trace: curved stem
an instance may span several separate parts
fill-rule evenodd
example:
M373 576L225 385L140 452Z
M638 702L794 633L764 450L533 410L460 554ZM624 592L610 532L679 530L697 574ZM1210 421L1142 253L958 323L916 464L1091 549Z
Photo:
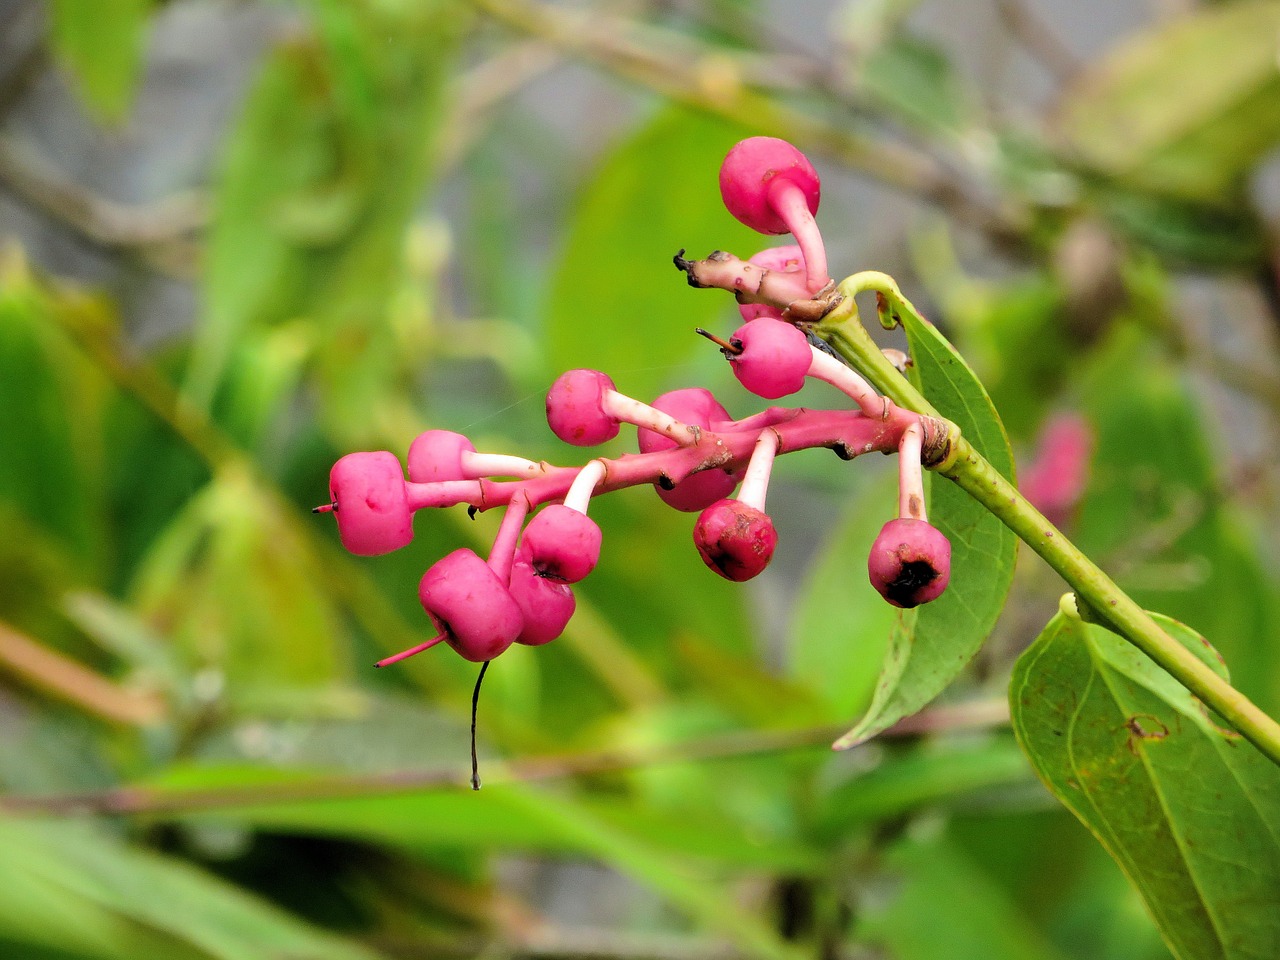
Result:
M822 289L830 280L824 242L803 190L796 184L782 177L777 177L770 188L768 197L770 205L788 227L800 247L803 256L809 293L813 295Z
M923 429L918 422L908 427L904 432L899 449L899 518L927 521L921 458L923 442Z
M1280 765L1280 725L1176 640L1043 516L1039 511L962 436L954 437L954 452L936 471L951 480L990 511L1046 561L1106 625L1142 651L1276 763ZM878 312L886 325L893 326L902 311L921 322L925 321L886 274L865 271L849 278L838 286L846 299L814 329L840 354L865 375L877 388L896 403L915 412L936 416L938 411L886 359L859 320L854 294L875 290Z
M746 505L763 512L765 507L768 484L779 444L777 432L770 428L761 430L752 453L739 490L738 500Z

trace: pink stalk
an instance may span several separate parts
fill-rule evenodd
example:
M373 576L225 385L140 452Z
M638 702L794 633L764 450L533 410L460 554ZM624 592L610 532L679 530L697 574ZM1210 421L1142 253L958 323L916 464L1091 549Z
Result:
M824 243L804 190L793 181L779 177L774 179L769 189L768 198L771 206L787 224L801 249L805 266L809 294L817 293L830 282Z
M696 442L698 435L697 429L649 405L613 390L605 390L602 395L602 406L605 413L614 419L648 429L667 437L679 445L683 446Z
M446 633L440 633L431 639L376 662L375 666L379 668L387 666L403 660L431 648L446 639Z
M488 564L503 584L508 584L511 576L511 570L522 527L530 507L528 495L515 494L509 502L488 558Z
M808 376L831 384L853 399L865 416L879 419L887 415L889 408L889 401L880 395L856 372L838 359L811 346L812 356Z
M778 434L767 428L761 431L752 452L737 498L740 502L764 513L769 480L779 444Z
M597 459L591 461L582 467L570 486L563 500L563 505L586 515L589 502L597 486L607 473L607 465L604 460Z
M927 521L923 483L923 472L921 460L923 441L923 430L918 422L909 426L903 433L899 447L899 518Z
M847 459L870 452L896 452L904 430L921 419L915 414L892 405L886 419L872 418L853 410L818 410L773 408L760 415L778 434L778 454L804 449L828 447ZM698 471L715 468L732 470L746 466L758 436L757 429L739 429L716 433L704 430L696 444L642 454L627 454L600 462L607 465L604 478L595 486L596 495L630 487L657 483L663 480L678 481ZM530 507L564 500L580 468L551 466L544 475L525 480L499 481L484 479L409 485L411 505L416 509L427 506L438 507L469 505L482 510L503 505L522 492L529 499Z

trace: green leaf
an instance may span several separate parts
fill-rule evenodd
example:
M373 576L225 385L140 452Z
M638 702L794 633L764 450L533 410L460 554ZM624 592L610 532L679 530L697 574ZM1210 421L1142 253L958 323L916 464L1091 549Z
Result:
M1004 736L974 745L947 743L903 756L896 755L843 783L825 799L815 828L821 836L836 839L854 827L886 820L932 804L939 804L976 791L999 789L1005 791L1034 782L1024 757L1010 737Z
M352 5L328 0L308 5L311 17L270 53L238 123L228 138L215 194L205 270L204 316L196 335L185 387L190 399L207 408L218 391L239 342L303 317L314 325L315 363L328 381L321 397L335 423L373 416L370 404L401 384L395 373L408 359L396 346L397 333L387 321L388 303L404 271L406 234L431 172L432 132L438 129L445 74L464 17L446 15L450 3Z
M868 708L898 613L873 588L866 573L867 554L883 522L883 510L871 508L876 504L888 510L895 501L896 474L887 473L874 484L858 484L849 496L849 505L800 587L790 632L788 673L821 696L828 705L832 722Z
M1120 46L1081 78L1064 105L1057 128L1068 149L1097 170L1162 191L1206 200L1238 189L1246 172L1280 139L1280 112L1274 107L1280 94L1280 75L1275 66L1275 37L1280 28L1280 5L1267 1L1212 5L1151 30Z
M918 38L900 33L868 54L858 66L858 91L896 118L933 135L961 133L973 112L973 103L952 65L941 48Z
M103 119L116 121L121 120L129 107L141 73L145 45L147 20L153 0L53 0L50 39L55 55L69 70L85 103Z
M320 960L374 960L374 953L321 932L188 865L120 843L87 824L0 820L0 843L7 855L0 859L0 945L7 941L50 951L36 955L142 960L258 960L265 956L303 956Z
M868 898L857 931L861 938L886 948L895 960L1058 960L1063 956L1040 933L985 873L945 839L909 840L896 844L885 859L894 884L888 897Z
M745 259L770 244L738 223L724 209L717 186L719 164L731 145L751 132L704 115L673 107L658 115L647 127L612 153L582 195L550 291L547 312L547 348L552 369L587 367L608 371L623 392L647 400L669 387L672 369L696 350L706 351L691 334L696 326L720 328L734 307L715 291L691 291L673 266L672 257L681 248L700 258L717 249L733 250Z
M240 708L293 711L306 698L332 697L347 671L342 655L344 637L335 598L328 596L321 562L297 528L298 519L290 508L265 491L250 472L239 466L226 468L198 493L156 541L138 570L133 591L143 622L165 630L191 670L214 668L227 680L227 693Z
M246 820L260 828L308 834L355 837L417 850L461 847L532 850L592 856L652 888L697 921L724 934L751 956L776 960L797 960L801 954L782 942L768 926L725 896L717 874L689 854L725 858L735 865L747 863L772 869L814 870L819 862L812 850L796 844L760 845L743 841L740 830L730 830L710 816L680 823L626 803L583 801L562 793L503 783L479 791L449 789L401 795L245 805L185 820L215 822L229 817Z
M1108 630L1058 614L1017 662L1009 691L1015 732L1044 783L1095 835L1137 887L1175 956L1189 960L1262 960L1280 955L1280 914L1273 908L1280 900L1280 770L1245 740L1215 724L1201 703L1138 650ZM1157 615L1163 628L1225 677L1222 661L1201 636L1177 621Z
M1168 359L1163 347L1136 325L1118 325L1085 369L1076 368L1080 394L1088 399L1088 413L1098 432L1088 490L1073 539L1086 554L1101 559L1120 586L1145 608L1160 610L1210 637L1231 666L1235 685L1265 710L1280 708L1280 650L1274 642L1273 625L1279 612L1274 581L1256 541L1257 531L1269 529L1266 516L1251 516L1220 494L1231 482L1209 424L1184 373ZM1126 384L1122 392L1108 388L1117 381Z
M1013 578L1017 539L998 519L958 487L929 474L929 519L950 541L952 549L951 580L945 593L933 602L899 614L871 706L861 721L835 743L838 749L861 743L928 703L960 674L988 637L1002 609ZM1004 428L982 384L962 358L933 325L903 310L902 316L913 361L912 378L941 415L956 423L965 437L1004 477L1014 477L1014 463Z

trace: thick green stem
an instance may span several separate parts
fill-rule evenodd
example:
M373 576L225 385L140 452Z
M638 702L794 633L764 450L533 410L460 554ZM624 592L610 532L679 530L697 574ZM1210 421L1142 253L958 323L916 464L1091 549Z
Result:
M1074 589L1078 599L1109 627L1146 654L1271 759L1280 765L1280 725L1165 631L1150 616L1056 528L964 438L956 436L954 452L935 471L953 481L994 514L1037 553ZM900 311L926 323L886 274L865 271L848 278L839 288L845 299L814 330L897 405L920 413L938 415L932 406L886 359L860 321L854 297L859 292L875 290L880 317L887 327L895 324Z

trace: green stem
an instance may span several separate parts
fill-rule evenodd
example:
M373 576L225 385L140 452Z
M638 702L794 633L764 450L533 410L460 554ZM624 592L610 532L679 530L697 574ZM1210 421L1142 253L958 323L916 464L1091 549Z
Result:
M1074 590L1079 600L1105 624L1142 651L1276 763L1280 765L1280 725L1176 640L1042 515L1039 511L964 438L955 434L953 454L934 470L951 480L990 511L1047 562ZM876 291L879 318L886 327L896 326L900 312L927 323L886 274L865 271L848 278L838 287L845 298L814 330L896 404L916 412L936 416L938 412L886 358L861 323L854 297L859 292Z

